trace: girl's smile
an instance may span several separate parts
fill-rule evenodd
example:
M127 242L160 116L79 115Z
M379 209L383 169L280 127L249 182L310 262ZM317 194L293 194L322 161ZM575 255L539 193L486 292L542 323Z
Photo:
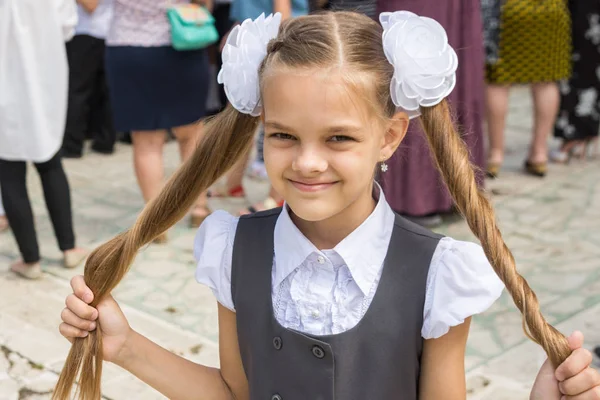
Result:
M316 181L297 179L288 179L289 182L297 189L302 192L311 193L321 192L330 188L340 181L328 181L330 182L322 181Z

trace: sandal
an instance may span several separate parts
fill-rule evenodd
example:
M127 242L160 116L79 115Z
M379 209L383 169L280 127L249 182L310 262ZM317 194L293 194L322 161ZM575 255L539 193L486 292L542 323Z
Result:
M252 205L240 211L239 214L240 216L245 215L252 214L257 212L269 210L275 208L284 206L284 199L279 202L272 198L273 197L269 197L260 204Z
M244 189L242 185L239 185L232 188L227 188L226 192L212 191L208 191L207 193L207 197L210 198L224 198L228 197L239 198L245 197L245 193Z
M495 179L498 177L502 164L498 162L491 162L490 160L487 164L486 171L486 176L491 179Z
M22 261L17 261L19 262L13 263L10 267L11 271L27 279L36 280L42 278L43 274L41 267L39 262L28 264Z
M71 269L75 268L85 260L89 254L89 253L86 249L77 248L64 252L63 264L65 268Z
M586 148L584 141L576 140L572 140L568 141L564 141L559 150L555 150L550 152L549 157L552 162L560 164L568 164L573 157L582 158L585 156L585 152Z
M6 217L7 216L2 215L1 217L0 215L0 233L8 230L10 226Z
M212 210L206 206L202 206L193 208L190 218L190 227L193 228L199 228L200 226L204 221L212 212ZM202 212L197 214L197 210L202 210Z

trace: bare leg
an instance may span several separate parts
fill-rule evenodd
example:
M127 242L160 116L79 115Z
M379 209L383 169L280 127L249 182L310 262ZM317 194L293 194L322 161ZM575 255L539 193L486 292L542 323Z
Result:
M134 158L134 166L138 183L145 201L148 202L158 195L162 187L164 175L163 155L163 151L166 135L165 130L157 130L153 131L136 131L132 132L132 138Z
M198 143L201 139L203 134L204 122L198 122L191 124L174 128L173 127L173 132L178 142L182 161L186 161L194 152ZM197 226L210 214L210 210L208 209L206 192L202 192L198 198L192 210L192 225Z
M560 99L559 89L557 83L552 82L550 83L537 83L532 85L532 90L534 109L534 122L532 143L529 151L528 160L533 163L546 163L548 155L548 136L553 128L557 115L559 107Z
M508 111L509 86L493 85L487 85L486 90L486 115L488 126L489 147L488 156L488 163L499 165L503 162L504 154L504 136L506 116Z

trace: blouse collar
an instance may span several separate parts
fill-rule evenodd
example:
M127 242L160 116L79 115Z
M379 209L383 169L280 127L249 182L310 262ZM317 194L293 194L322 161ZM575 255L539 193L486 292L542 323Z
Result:
M364 295L368 294L381 269L386 256L395 220L395 215L385 198L380 186L375 182L375 188L379 198L375 208L365 221L345 238L332 250L340 256L348 267L353 278ZM319 250L305 237L291 220L287 207L285 204L276 224L274 234L275 268L273 276L273 286L277 287L296 269L309 260L316 259L320 256L324 256L323 252Z

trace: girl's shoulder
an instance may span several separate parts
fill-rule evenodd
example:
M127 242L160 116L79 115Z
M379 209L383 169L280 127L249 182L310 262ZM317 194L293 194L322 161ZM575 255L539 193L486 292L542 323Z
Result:
M231 215L225 211L220 210L212 213L201 225L196 234L194 242L194 254L197 264L195 276L197 281L209 287L219 302L228 309L235 311L231 294L231 272L233 249L233 245L239 218Z
M504 286L491 266L481 246L477 243L456 240L449 237L445 237L440 240L432 258L428 275L424 311L424 321L421 335L426 339L438 338L446 334L450 328L462 324L467 318L485 311L499 298L503 290Z

